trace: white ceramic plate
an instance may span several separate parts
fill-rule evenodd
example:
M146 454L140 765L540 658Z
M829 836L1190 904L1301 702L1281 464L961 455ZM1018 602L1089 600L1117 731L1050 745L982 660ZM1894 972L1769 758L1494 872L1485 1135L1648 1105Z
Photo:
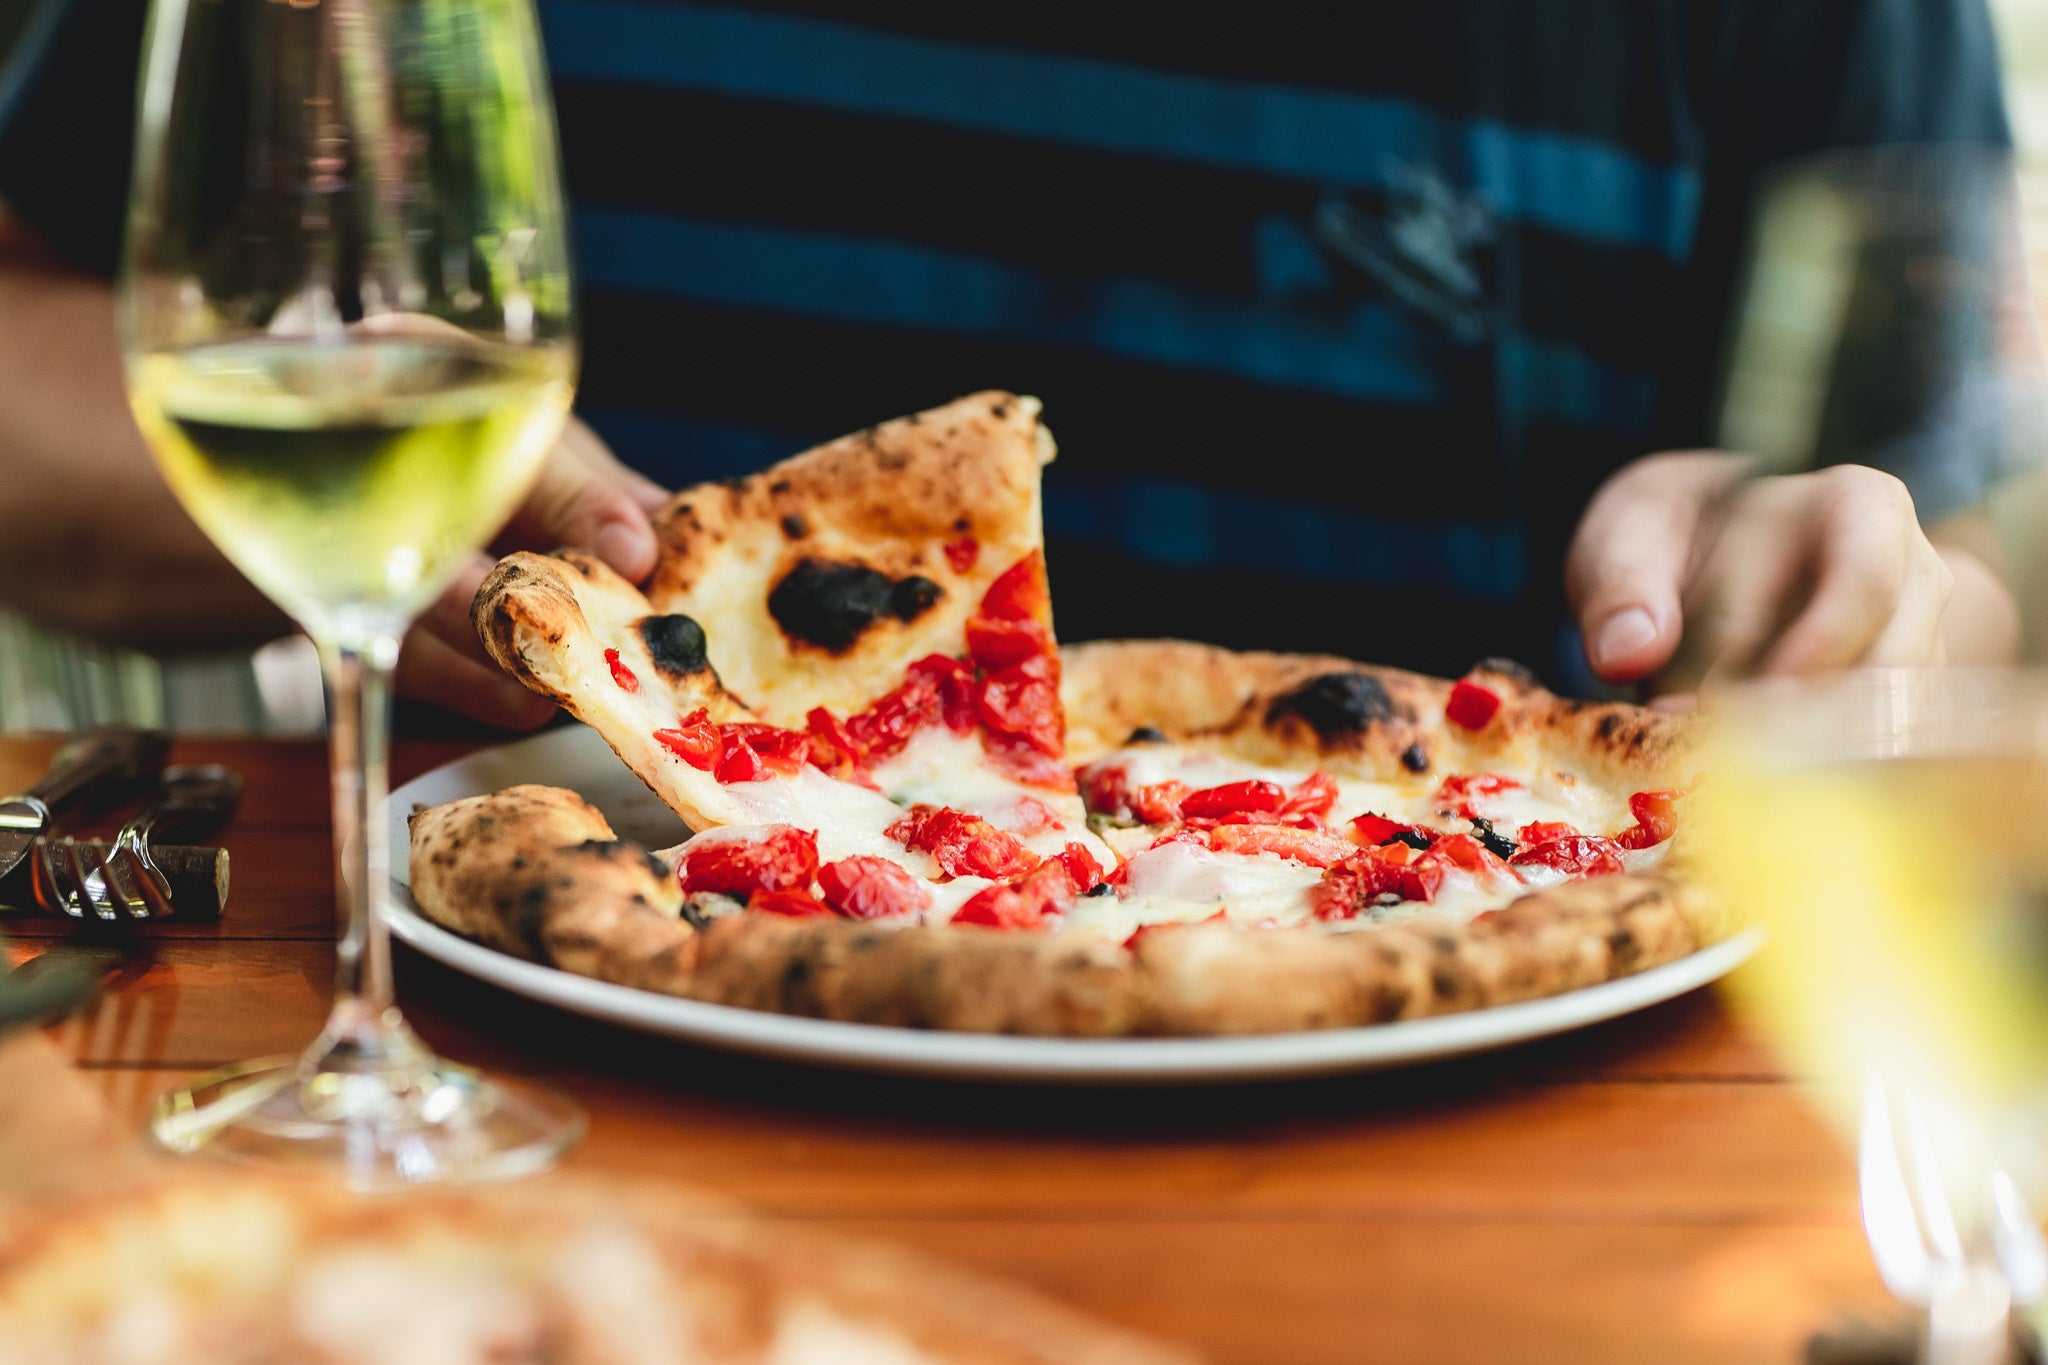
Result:
M969 1079L1074 1083L1170 1083L1273 1079L1408 1065L1521 1043L1614 1018L1673 998L1720 978L1749 956L1760 941L1754 934L1739 936L1654 970L1556 997L1485 1010L1380 1026L1250 1037L1093 1040L931 1032L793 1017L691 1001L589 979L504 955L448 932L421 916L402 881L409 811L527 781L574 788L599 807L620 834L659 848L680 841L685 830L589 729L574 726L478 752L409 782L393 794L388 812L394 856L401 871L386 918L396 936L437 961L532 999L612 1022L701 1044L819 1064Z

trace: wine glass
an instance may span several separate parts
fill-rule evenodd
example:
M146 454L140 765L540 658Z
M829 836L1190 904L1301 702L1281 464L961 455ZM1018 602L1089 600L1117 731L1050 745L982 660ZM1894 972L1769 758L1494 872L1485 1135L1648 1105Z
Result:
M1753 683L1722 698L1718 747L1698 794L1695 861L1716 877L1730 907L1769 932L1766 948L1733 981L1736 999L1769 1034L1845 1136L1857 1142L1864 1223L1882 1278L1899 1298L1930 1311L1925 1360L1941 1365L2004 1360L2008 1312L2048 1295L2048 1250L2033 1212L2048 1202L2048 675L2020 670L1868 670L1824 678Z
M389 882L385 820L389 681L406 625L510 516L559 432L571 400L577 351L553 114L531 0L154 0L147 31L130 220L119 297L131 406L167 480L198 525L317 642L328 686L340 931L336 995L324 1032L300 1055L228 1066L161 1099L150 1127L167 1149L341 1170L358 1187L505 1177L542 1168L582 1133L581 1112L552 1092L448 1064L420 1043L394 1007L388 939L375 902Z

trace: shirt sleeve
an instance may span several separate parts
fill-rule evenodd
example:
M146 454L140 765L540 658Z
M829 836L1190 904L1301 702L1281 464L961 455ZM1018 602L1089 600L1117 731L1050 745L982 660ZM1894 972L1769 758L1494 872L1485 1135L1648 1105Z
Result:
M122 238L132 147L145 0L42 0L0 73L0 201L69 263L92 273L110 277L116 267Z
M1791 253L1786 240L1836 233L1838 253L1822 258L1835 279L1818 293L1840 303L1839 332L1810 381L1823 386L1810 421L1776 458L1800 466L1858 462L1889 471L1905 481L1926 524L1980 504L2023 445L2016 427L2027 409L2012 375L2014 309L2025 305L2014 285L2018 218L2006 156L2011 145L1994 30L1985 0L1760 0L1749 12L1722 110L1723 147L1707 183L1720 213L1739 219L1738 240L1774 271ZM1815 210L1786 211L1785 190L1825 185L1856 209L1826 224ZM1776 359L1731 348L1731 373ZM1728 335L1746 345L1754 334L1732 317ZM1731 308L1758 306L1731 289Z

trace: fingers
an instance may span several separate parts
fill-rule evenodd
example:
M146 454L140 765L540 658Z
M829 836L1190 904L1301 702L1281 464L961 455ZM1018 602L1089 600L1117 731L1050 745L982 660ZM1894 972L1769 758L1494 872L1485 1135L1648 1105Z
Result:
M1947 567L1920 530L1909 492L1895 477L1865 467L1841 466L1786 482L1812 484L1804 529L1811 548L1811 595L1763 655L1759 670L1767 674L1801 674L1867 664L1923 664L1932 659L1952 583Z
M1711 687L1746 674L1795 675L1858 666L1919 665L1937 661L1942 655L1942 625L1953 582L1950 569L1919 527L1910 495L1898 480L1871 468L1843 465L1799 476L1756 479L1736 489L1713 524L1704 528L1683 598L1687 636L1677 662L1659 681L1679 690Z
M1746 461L1721 452L1677 452L1650 456L1629 466L1605 483L1582 518L1567 557L1566 590L1594 672L1610 681L1633 681L1663 669L1678 648L1683 624L1681 597L1704 521L1717 503L1741 476Z
M400 695L432 702L484 723L510 729L532 729L553 716L555 705L528 691L488 662L480 663L429 630L416 629L407 636L398 661L396 684Z
M668 495L657 485L623 466L587 427L572 418L512 525L513 535L542 548L573 546L595 553L619 573L636 583L652 572L657 548L648 516Z

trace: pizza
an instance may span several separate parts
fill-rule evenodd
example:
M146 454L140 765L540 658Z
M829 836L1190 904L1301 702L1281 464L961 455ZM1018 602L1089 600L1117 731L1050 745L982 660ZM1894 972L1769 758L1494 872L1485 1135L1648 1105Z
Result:
M336 1186L243 1174L127 1189L0 1218L0 1365L179 1365L200 1361L258 1365L396 1365L413 1362L576 1365L1056 1365L1174 1365L1187 1355L1098 1323L1022 1290L905 1252L775 1228L722 1203L647 1182L604 1182L560 1176L488 1190L437 1189L365 1199Z
M987 392L840 439L745 479L683 491L657 517L661 564L641 585L576 552L508 556L478 592L473 619L505 670L584 719L694 833L675 849L647 850L620 839L590 803L560 788L517 787L416 813L412 827L412 893L427 916L501 950L622 984L730 1005L905 1027L1089 1036L1270 1032L1386 1022L1566 992L1685 956L1724 932L1717 909L1683 877L1680 831L1694 759L1686 721L1621 703L1561 700L1516 665L1495 659L1451 681L1329 657L1240 652L1179 640L1057 645L1041 541L1038 479L1055 450L1032 399Z

